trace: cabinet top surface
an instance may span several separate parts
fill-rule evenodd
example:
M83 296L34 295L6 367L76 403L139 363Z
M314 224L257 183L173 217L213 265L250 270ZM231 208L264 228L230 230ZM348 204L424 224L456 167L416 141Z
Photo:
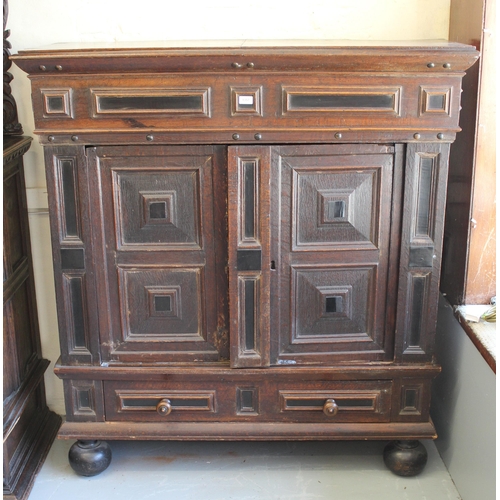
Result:
M272 49L287 49L306 48L310 49L321 48L328 48L337 49L341 48L358 49L362 48L379 49L399 49L410 50L414 49L461 50L475 50L470 46L440 39L434 40L353 40L317 39L297 39L219 40L178 40L144 41L100 42L89 42L57 43L35 49L28 49L20 51L20 55L61 51L112 50L137 50L148 49L152 50L171 49L236 49L240 48L247 49L257 48Z

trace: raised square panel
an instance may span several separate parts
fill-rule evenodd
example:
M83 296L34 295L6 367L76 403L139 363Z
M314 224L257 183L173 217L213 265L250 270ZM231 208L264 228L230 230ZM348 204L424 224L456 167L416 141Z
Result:
M200 226L200 208L199 175L198 170L159 172L161 171L127 170L118 170L113 172L114 191L116 195L114 204L117 223L117 232L116 239L120 250L138 250L146 245L158 249L201 249Z
M308 342L331 342L346 336L373 337L373 327L372 302L376 292L374 288L376 272L376 267L353 267L310 269L292 268L292 282L294 302L292 309L294 332L293 343Z
M146 336L179 342L201 340L201 327L203 319L201 290L202 272L200 268L185 268L142 269L137 270L119 268L120 288L120 308L125 334L127 341L139 340L144 342Z
M43 108L43 118L73 118L72 93L71 89L41 89Z
M378 220L380 209L380 173L378 169L342 170L325 170L319 171L297 171L293 182L294 250L318 250L349 246L371 248L378 247Z

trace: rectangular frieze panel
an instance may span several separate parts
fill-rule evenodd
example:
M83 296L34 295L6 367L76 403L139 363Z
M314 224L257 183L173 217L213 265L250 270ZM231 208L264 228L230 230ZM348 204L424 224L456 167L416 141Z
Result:
M401 104L401 88L349 87L335 87L283 87L283 113L296 112L370 112L387 113L399 115Z
M156 114L173 114L210 116L210 88L190 89L177 89L172 88L168 89L94 89L90 90L93 100L93 116L97 118L103 115L107 115Z

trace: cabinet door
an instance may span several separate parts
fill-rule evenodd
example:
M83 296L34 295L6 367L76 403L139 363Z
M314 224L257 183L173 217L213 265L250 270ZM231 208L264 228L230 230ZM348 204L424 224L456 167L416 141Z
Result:
M228 357L227 322L227 288L224 269L227 256L225 216L226 206L225 150L217 147L169 147L143 146L89 148L88 155L92 170L90 195L92 203L95 250L97 264L101 345L103 359L130 362L195 361L214 361Z
M251 146L229 148L229 240L231 360L233 366L255 366L342 362L391 359L393 352L394 321L393 316L397 294L395 285L397 265L389 266L389 255L397 256L399 248L399 203L393 204L394 147L369 145L304 146L289 147Z
M271 287L271 337L271 363L282 364L325 363L390 359L393 349L386 315L395 305L396 290L388 290L393 181L394 147L374 145L340 145L336 146L311 146L281 147L273 150L271 162L271 227L271 258L275 263L276 270Z

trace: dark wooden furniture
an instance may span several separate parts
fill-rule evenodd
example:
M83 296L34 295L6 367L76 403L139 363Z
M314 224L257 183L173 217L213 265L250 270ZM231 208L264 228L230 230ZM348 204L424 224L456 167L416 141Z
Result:
M416 439L436 437L429 413L431 380L440 371L433 358L449 149L458 129L462 75L479 56L473 47L445 42L358 44L299 42L214 43L205 47L184 43L145 48L62 47L20 53L15 60L31 77L36 130L45 149L62 354L55 372L64 380L68 416L58 436L79 439L70 461L83 474L97 473L108 465L111 453L100 439L252 439L399 439L388 451L387 465L400 474L417 473L425 464ZM92 449L98 458L93 466Z
M55 437L61 423L61 417L49 410L45 402L44 373L50 363L41 354L31 255L23 166L23 155L29 149L32 138L23 136L13 137L4 137L3 160L3 240L4 274L3 302L4 306L3 341L3 490L4 498L20 500L28 497L35 478Z
M23 129L18 120L16 103L11 91L10 84L13 78L9 70L11 66L9 32L6 28L8 13L8 1L3 0L3 226L3 267L4 273L3 296L3 499L25 500L29 495L37 473L40 469L61 424L61 418L47 408L45 397L44 374L50 362L42 358L36 304L24 176L23 157L30 147L32 138L23 136Z

